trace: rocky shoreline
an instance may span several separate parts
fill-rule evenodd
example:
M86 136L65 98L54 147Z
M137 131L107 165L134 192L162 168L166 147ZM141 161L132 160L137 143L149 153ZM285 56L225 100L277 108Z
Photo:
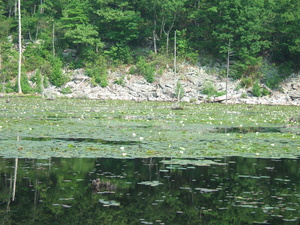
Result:
M226 95L215 97L204 94L202 92L206 85L210 85L220 93L226 93L226 79L222 78L206 73L204 69L196 67L186 66L181 66L177 74L170 70L157 77L153 83L149 83L141 76L129 74L129 67L123 70L109 71L109 84L107 87L93 86L91 83L91 78L85 75L83 69L71 71L66 71L66 73L71 74L70 81L60 88L50 86L44 90L44 95L48 98L64 97L73 98L85 98L89 99L114 100L149 101L178 101L178 98L176 89L179 82L183 95L181 101L199 104L203 102L216 102L232 104L257 104L280 105L300 105L300 76L295 74L281 84L280 91L272 91L269 96L258 97L254 97L251 92L252 88L248 89L238 88L239 81L228 81L227 85L228 89L227 98L226 102Z

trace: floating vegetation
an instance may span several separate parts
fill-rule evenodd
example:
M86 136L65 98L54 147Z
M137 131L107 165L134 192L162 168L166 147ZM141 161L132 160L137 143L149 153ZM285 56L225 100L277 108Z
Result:
M226 165L225 163L221 163L213 161L214 160L194 159L171 159L169 160L163 160L162 162L166 164L169 164L174 165L172 164L179 165L187 165L202 166L219 165ZM167 168L182 169L195 169L195 167L188 166L187 168L177 167L169 167Z
M115 206L120 206L120 202L114 201L116 200L111 200L99 199L99 201L102 205L103 204L104 207Z
M159 182L159 181L144 181L137 184L143 185L155 187L156 186L157 186L164 184Z
M298 106L277 106L255 105L250 107L244 105L203 104L199 106L188 103L179 103L185 110L171 110L172 102L142 102L138 104L128 101L99 101L83 99L57 99L53 101L46 101L37 97L26 98L12 97L10 104L5 103L5 99L0 99L0 133L0 155L4 157L33 158L39 158L46 159L52 157L73 158L71 157L88 158L104 157L111 158L143 158L152 157L201 158L232 156L240 156L258 158L295 158L299 156L300 136L300 128L299 121L290 121L289 118L299 114Z

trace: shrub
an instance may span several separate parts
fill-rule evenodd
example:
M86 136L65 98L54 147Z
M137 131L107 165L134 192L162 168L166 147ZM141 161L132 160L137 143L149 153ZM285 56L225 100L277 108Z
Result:
M147 81L147 82L152 83L154 81L155 73L155 68L149 63L147 63L145 59L141 57L140 57L136 65L136 73L138 73L143 76L144 76Z
M39 93L43 92L42 91L42 77L39 70L38 69L34 76L31 77L30 81L36 84L36 87L34 88L34 92Z
M185 92L184 89L179 81L178 81L176 86L175 93L176 96L175 97L179 99L177 100L181 100L184 96Z
M266 96L270 95L270 93L267 89L263 88L261 91L262 96Z
M71 94L72 92L71 88L69 87L64 87L66 88L62 88L61 93L64 94Z
M135 74L136 73L136 69L135 66L131 66L129 70L129 74Z
M21 77L21 81L22 93L27 94L34 93L34 91L30 85L28 81L28 77L26 75L22 75ZM14 87L14 91L17 92L18 92L18 82L16 82Z
M119 78L114 81L114 83L119 85L124 86L125 84L124 77L123 76Z
M129 46L122 44L118 43L114 46L113 46L108 50L104 52L108 59L112 59L114 63L118 65L121 64L128 64L133 62L133 59L131 50Z
M92 78L92 83L95 87L98 83L101 87L105 87L108 85L107 68L106 68L107 66L105 58L100 56L101 57L97 57L95 61L86 63L86 74Z
M249 96L245 93L242 93L241 98L247 98Z
M209 97L214 96L217 92L217 91L214 86L212 82L205 82L203 86L203 88L201 92L202 93L208 95Z
M240 82L241 87L246 88L247 88L251 87L252 83L252 78L250 77L243 77Z
M263 80L266 85L271 89L278 88L280 83L284 78L280 73L278 68L273 64L269 63L266 61L265 60L261 68L261 72L263 75Z
M51 72L49 71L47 71L51 73L47 76L49 77L49 81L54 85L58 87L60 87L65 83L68 81L67 75L66 77L62 72L62 65L63 65L61 60L60 59L56 57L50 56L49 59L51 66Z
M4 87L2 85L2 91L3 89L4 93L10 93L14 92L14 87L12 83L11 82L7 82Z
M252 92L255 97L260 97L262 95L260 86L258 81L257 79L253 85Z

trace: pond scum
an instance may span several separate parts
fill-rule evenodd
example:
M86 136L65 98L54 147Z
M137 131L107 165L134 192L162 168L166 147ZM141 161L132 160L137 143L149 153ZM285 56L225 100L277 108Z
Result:
M299 108L295 106L241 105L203 104L198 105L187 103L181 103L182 110L172 110L172 103L168 102L105 101L81 99L65 99L45 100L38 97L11 97L9 102L6 98L0 98L0 157L37 158L63 157L72 158L89 158L93 157L120 158L175 157L181 159L198 159L212 157L235 156L269 158L295 158L299 156L300 144L300 125L299 120L292 119L299 115Z

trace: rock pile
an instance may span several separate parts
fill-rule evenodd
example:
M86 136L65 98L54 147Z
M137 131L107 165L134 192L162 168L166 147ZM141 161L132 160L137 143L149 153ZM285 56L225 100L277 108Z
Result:
M250 90L242 89L237 89L239 81L228 80L227 85L228 89L227 96L227 102L225 94L221 96L217 97L210 96L202 93L205 88L210 85L219 93L226 93L226 79L222 78L206 73L204 69L198 67L186 66L182 66L176 75L170 70L157 77L153 83L149 83L141 76L129 74L128 69L109 72L109 84L107 87L93 86L91 83L91 78L85 75L83 68L71 72L72 76L69 82L62 87L58 88L51 86L44 90L44 94L49 98L60 97L78 98L99 99L105 100L110 99L115 100L154 101L178 101L178 84L179 82L182 94L181 101L198 103L205 102L219 102L231 104L261 104L284 105L300 105L300 76L296 74L284 82L279 91L272 91L271 96L257 97L253 97ZM68 94L63 94L62 91L65 88L69 88L72 92Z

